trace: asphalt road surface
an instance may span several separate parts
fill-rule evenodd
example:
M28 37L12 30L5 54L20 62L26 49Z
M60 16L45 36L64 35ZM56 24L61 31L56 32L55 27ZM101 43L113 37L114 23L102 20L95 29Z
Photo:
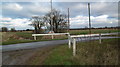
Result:
M5 51L10 51L17 50L26 49L30 49L42 47L54 45L58 45L68 43L68 42L67 38L66 40L60 40L46 41L37 42L27 43L14 44L8 45L4 45L2 46L1 44L0 49L0 51L4 52ZM89 38L80 38L82 39L78 38L77 39L76 41L82 42L87 41L89 41ZM114 38L120 38L120 37L101 37L101 39L105 39ZM100 38L98 37L92 37L91 40L97 40Z

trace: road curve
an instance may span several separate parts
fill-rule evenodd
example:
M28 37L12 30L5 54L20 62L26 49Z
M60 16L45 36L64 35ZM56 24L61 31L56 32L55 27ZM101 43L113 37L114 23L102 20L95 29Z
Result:
M37 42L27 43L14 44L8 45L4 45L2 46L1 44L0 48L0 51L4 52L5 51L10 51L24 49L29 49L42 47L54 45L58 45L68 43L68 42L67 38L66 40L60 40L46 41ZM83 38L81 39L77 39L77 41L81 42L86 41L90 40L88 39L90 38ZM114 38L120 38L120 37L101 37L101 39L105 39ZM100 38L98 37L92 37L91 41L92 40L97 40Z

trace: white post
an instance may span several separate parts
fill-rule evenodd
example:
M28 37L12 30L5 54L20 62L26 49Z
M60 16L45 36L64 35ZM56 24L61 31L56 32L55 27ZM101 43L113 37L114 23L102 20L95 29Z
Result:
M76 54L76 41L74 37L73 39L73 56L77 55Z
M69 48L71 48L71 40L69 38Z
M54 39L53 35L52 34L52 39Z
M68 35L68 39L69 43L68 41L69 48L71 48L71 39L69 33Z
M70 35L68 35L68 39L69 43L68 41L69 48L71 48L71 42Z
M36 36L34 36L34 40L36 40Z
M101 34L99 34L99 42L101 45Z

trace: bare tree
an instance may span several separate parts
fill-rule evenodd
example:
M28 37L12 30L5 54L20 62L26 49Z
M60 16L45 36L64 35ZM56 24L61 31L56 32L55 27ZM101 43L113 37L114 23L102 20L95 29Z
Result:
M37 16L33 16L30 21L33 21L31 22L33 23L29 24L35 28L35 31L33 32L38 33L42 33L42 28L45 24L43 18L44 17Z
M52 28L55 33L60 32L64 32L63 29L66 30L64 29L68 30L66 29L68 25L67 24L67 16L66 15L61 13L59 10L53 9L52 12L47 13L44 18L45 22L49 23L50 26L50 30L52 30ZM51 16L52 18L52 23L51 20Z

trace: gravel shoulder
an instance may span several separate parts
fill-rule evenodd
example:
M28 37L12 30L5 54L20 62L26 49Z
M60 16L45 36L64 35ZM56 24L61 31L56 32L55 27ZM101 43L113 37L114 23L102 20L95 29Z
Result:
M3 52L2 55L2 65L34 65L38 64L42 65L46 57L47 58L51 52L51 50L55 48L57 46L46 46L48 47L44 47L35 49L31 49L21 50L11 51ZM38 63L35 62L39 60L41 62L36 62ZM38 57L37 59L35 60L35 59L34 58L35 58ZM34 59L34 60L31 60L33 59Z

